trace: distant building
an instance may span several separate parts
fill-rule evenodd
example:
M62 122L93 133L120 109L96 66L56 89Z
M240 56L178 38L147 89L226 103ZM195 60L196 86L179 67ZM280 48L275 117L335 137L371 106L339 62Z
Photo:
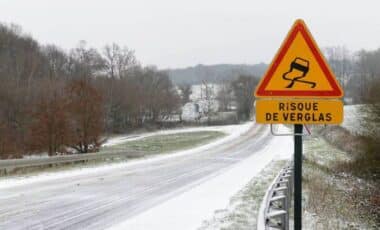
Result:
M187 102L182 108L182 120L185 121L190 122L199 120L201 117L200 107L199 104L192 102Z

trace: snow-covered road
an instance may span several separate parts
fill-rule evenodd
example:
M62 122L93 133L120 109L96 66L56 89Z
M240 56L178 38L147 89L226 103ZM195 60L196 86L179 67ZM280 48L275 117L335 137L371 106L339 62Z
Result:
M146 221L152 221L144 218L155 213L162 213L164 209L173 207L174 198L179 198L178 202L185 199L184 195L211 181L215 184L222 183L219 176L232 171L236 172L228 175L242 175L252 173L259 170L238 172L237 165L244 163L247 170L247 163L258 169L262 168L277 155L268 153L284 148L287 152L291 151L286 143L291 143L291 139L278 142L269 133L268 127L255 124L245 134L232 135L224 140L199 148L195 151L163 157L152 160L147 160L96 170L85 171L64 176L53 176L42 179L31 180L26 183L8 182L10 183L0 183L0 229L106 229L114 226L123 229L162 229L156 225L142 225ZM250 178L249 174L244 179L236 178L238 182L232 187L243 186L245 181ZM188 207L179 207L175 210L167 210L167 213L176 213L175 218L179 218L177 213ZM207 198L202 200L196 200L187 202L207 202ZM214 190L203 196L213 196ZM268 149L269 144L275 147ZM253 159L255 155L260 157Z

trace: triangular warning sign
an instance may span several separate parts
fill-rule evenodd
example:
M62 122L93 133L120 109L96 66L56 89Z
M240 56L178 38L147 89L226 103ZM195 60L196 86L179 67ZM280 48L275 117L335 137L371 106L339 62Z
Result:
M325 98L337 98L343 96L343 92L333 73L325 60L311 34L303 21L299 19L294 24L257 88L255 94L256 97L281 97L300 98L304 97Z

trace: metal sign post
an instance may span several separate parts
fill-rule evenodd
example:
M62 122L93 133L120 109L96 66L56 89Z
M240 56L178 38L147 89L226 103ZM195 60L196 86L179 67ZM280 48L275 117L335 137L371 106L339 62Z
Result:
M302 139L303 125L301 124L296 124L294 127L295 131L294 142L294 230L301 230L302 228L302 149Z

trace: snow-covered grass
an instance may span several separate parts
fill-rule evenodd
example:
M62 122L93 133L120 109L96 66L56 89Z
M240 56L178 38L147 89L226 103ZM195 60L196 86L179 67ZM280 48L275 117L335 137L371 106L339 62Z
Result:
M53 171L45 172L47 171L24 175L16 175L4 177L0 177L0 188L10 187L19 185L51 180L70 177L80 175L98 173L118 169L123 169L135 165L143 164L147 162L153 162L167 160L182 155L188 155L196 153L194 152L204 151L236 139L249 130L252 126L254 122L245 122L247 123L236 125L220 126L200 127L185 129L176 129L143 134L133 140L143 139L142 138L154 135L176 133L195 131L213 130L223 132L227 134L226 136L206 144L191 149L185 150L170 154L160 155L153 155L146 158L120 162L108 162L108 164L98 165L92 165L88 164L75 167L60 168ZM110 143L123 143L123 141L115 141Z
M126 150L141 151L147 154L160 153L167 153L180 150L192 148L204 144L221 137L225 136L224 132L216 131L197 131L195 132L184 132L171 134L157 135L151 136L136 140L127 141L122 144L114 145L110 147L105 147L103 151L112 150Z
M371 105L367 105L363 104L361 105L348 105L344 106L344 121L341 126L347 129L353 134L358 135L362 135L366 136L368 135L372 136L376 135L380 135L380 126L379 119L375 117L372 110L377 110L379 109L379 105L376 106L376 109Z
M249 183L253 177L257 175L274 159L290 158L292 150L292 138L288 137L274 137L265 147L245 160L233 166L219 175L212 175L211 178L204 178L200 181L195 182L198 186L191 185L193 188L149 210L125 222L111 228L112 229L132 229L136 230L149 229L163 229L168 230L173 229L177 230L196 229L201 227L202 221L212 219L216 210L224 209L229 206L230 199Z
M283 160L274 160L257 175L242 189L230 199L229 205L225 208L214 211L214 214L212 218L203 222L199 230L217 230L221 229L230 230L249 230L256 229L257 224L257 220L263 199L268 188L282 167L284 167L287 161Z
M356 178L351 175L339 173L336 169L336 165L343 162L351 161L352 159L350 155L332 146L320 137L313 137L305 140L305 157L303 171L303 179L304 189L303 193L304 205L304 214L303 225L304 229L371 229L372 223L369 223L365 216L360 215L359 210L357 206L358 200L353 199L352 195L356 192L355 187L365 182L361 182Z
M326 167L333 167L335 162L342 162L351 160L351 158L344 152L337 149L333 147L320 137L316 136L311 136L309 137L304 139L305 143L304 144L304 149L306 161L310 161L315 163L316 164Z
M365 105L345 105L344 108L344 120L341 126L347 129L352 133L356 134L360 134L364 132L366 128L363 128L363 124L362 121L365 116L366 116L363 112Z
M110 138L103 144L103 147L108 147L117 145L125 143L131 141L135 141L140 140L144 138L160 135L163 135L176 134L193 132L210 131L216 131L223 132L229 134L233 133L234 132L241 127L248 127L253 124L251 123L247 123L243 124L236 125L214 126L207 126L193 127L179 128L163 130L153 131L155 132L149 132L137 134L133 134L121 135Z

